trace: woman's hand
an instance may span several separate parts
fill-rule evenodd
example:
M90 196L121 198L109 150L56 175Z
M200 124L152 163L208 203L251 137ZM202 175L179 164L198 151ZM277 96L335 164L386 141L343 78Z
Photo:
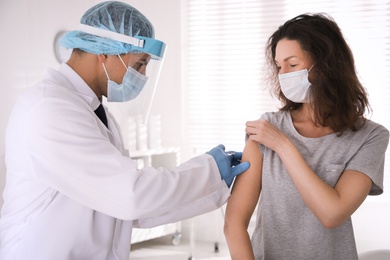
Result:
M278 153L277 149L281 148L283 144L285 144L288 139L280 130L266 120L258 120L254 121L248 121L246 124L246 128L245 130L248 136L248 139L262 144Z

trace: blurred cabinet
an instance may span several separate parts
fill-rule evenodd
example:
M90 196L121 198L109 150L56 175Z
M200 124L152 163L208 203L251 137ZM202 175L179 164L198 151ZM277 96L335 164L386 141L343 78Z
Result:
M141 169L144 167L150 167L148 166L157 167L172 168L178 165L179 159L179 153L180 149L176 147L170 147L168 148L164 148L152 149L141 151L130 151L130 157L137 161L138 168Z

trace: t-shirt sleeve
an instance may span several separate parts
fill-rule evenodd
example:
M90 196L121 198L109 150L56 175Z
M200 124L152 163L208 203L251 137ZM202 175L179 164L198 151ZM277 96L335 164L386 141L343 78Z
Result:
M271 118L272 112L268 112L263 114L262 114L259 119L260 120L266 120L270 122L271 122ZM261 152L261 154L264 154L265 152L266 146L262 144L259 144L259 148Z
M357 153L353 156L346 166L346 170L355 170L363 173L370 177L373 183L372 187L368 195L379 195L383 193L384 166L385 164L385 155L389 140L389 131L384 127L380 125L376 125L376 127L370 129L364 142L361 146Z

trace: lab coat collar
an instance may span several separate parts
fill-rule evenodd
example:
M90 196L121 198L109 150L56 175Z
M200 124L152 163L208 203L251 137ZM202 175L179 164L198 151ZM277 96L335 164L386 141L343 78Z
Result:
M90 104L91 108L96 111L97 107L101 104L101 102L93 91L87 84L70 66L65 63L62 63L59 69L59 72L65 76L71 83L72 85L78 93L86 102Z

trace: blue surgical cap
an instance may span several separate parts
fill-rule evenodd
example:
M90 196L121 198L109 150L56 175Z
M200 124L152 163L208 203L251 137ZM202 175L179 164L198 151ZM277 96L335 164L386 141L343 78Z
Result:
M128 4L116 1L109 1L97 4L85 12L80 21L83 24L133 37L136 36L140 36L150 38L154 38L154 28L150 21L141 13L136 9ZM78 30L67 32L60 40L60 44L66 48L73 49L80 49L86 52L97 54L103 54L112 55L130 53L140 53L133 45L103 37L98 36L83 32Z

